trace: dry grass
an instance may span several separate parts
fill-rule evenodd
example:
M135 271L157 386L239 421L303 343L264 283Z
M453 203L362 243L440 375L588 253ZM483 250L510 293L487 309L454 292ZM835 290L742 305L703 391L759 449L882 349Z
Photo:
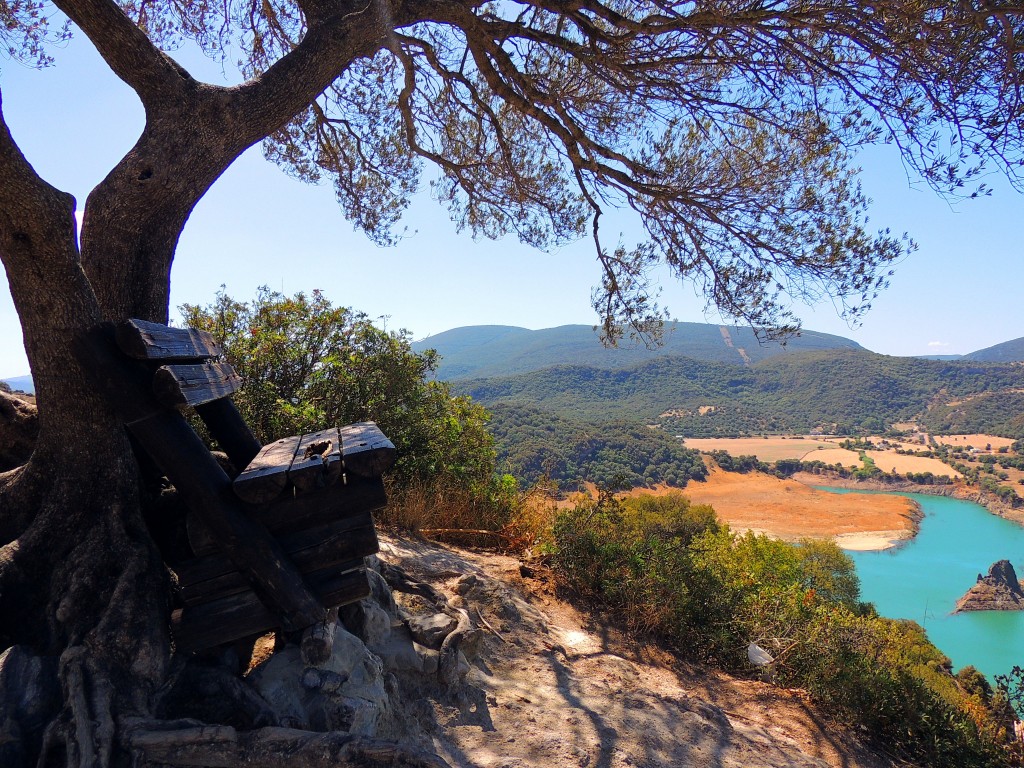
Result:
M940 444L963 448L970 446L980 450L985 449L985 445L990 445L992 450L996 450L1001 447L1010 447L1015 441L1011 438L1007 438L990 435L978 434L970 434L968 435L944 435L946 436L933 435L932 437Z
M426 529L458 529L498 531L502 529L507 521L507 510L474 498L468 491L448 489L425 485L411 484L401 489L389 488L389 504L379 515L381 522L409 531L420 531Z
M876 494L837 494L821 491L793 480L783 480L759 473L737 474L713 468L706 482L690 482L683 492L693 503L712 505L719 517L736 530L751 530L787 540L806 538L839 538L842 546L852 549L871 549L889 547L895 540L912 535L917 511L913 502L905 497ZM665 493L675 489L661 488L653 491L638 489L630 493Z
M934 476L945 476L957 478L962 475L938 459L897 454L893 451L867 451L866 455L872 459L878 468L885 472L895 472L899 474L931 472Z
M770 437L766 438L689 438L684 441L685 447L707 452L717 450L723 450L734 456L753 455L765 462L772 462L782 459L799 459L812 460L818 456L806 456L820 448L825 449L831 447L831 443L821 440L798 437Z

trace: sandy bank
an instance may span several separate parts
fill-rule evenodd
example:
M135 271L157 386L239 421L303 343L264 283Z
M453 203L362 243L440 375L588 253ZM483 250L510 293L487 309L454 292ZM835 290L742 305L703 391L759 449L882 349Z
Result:
M684 492L694 503L712 505L722 520L738 531L753 530L787 540L806 538L834 538L846 549L886 549L915 534L921 513L917 504L905 497L878 495L864 496L852 494L839 495L818 490L803 482L781 479L756 473L742 474L713 469L706 482L688 484ZM816 483L829 482L819 476L809 475Z

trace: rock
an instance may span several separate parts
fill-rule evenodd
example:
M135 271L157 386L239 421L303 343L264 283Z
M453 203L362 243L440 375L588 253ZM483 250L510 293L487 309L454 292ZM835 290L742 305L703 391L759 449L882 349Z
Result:
M1011 563L1007 560L1000 560L991 566L987 575L978 575L977 583L969 589L965 595L957 601L954 613L981 610L1024 610L1024 589Z
M368 736L376 735L378 722L391 706L385 688L383 666L380 659L367 648L360 639L339 626L336 630L331 656L321 665L313 669L304 664L298 647L290 646L275 654L266 662L251 673L249 679L286 725L322 731L337 730Z
M439 651L444 640L456 627L458 622L455 617L442 613L430 615L412 616L407 623L413 638L422 645Z

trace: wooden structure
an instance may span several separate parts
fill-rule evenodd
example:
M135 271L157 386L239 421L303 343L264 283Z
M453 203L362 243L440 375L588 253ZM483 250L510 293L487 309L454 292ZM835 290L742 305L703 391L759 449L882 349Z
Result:
M219 361L222 353L210 334L132 319L116 327L103 325L81 340L81 352L96 373L97 382L141 449L170 481L189 510L187 528L191 557L167 563L177 582L179 603L172 613L172 634L178 650L199 650L279 627L291 631L322 624L331 608L364 598L370 593L362 558L378 550L371 512L387 504L381 474L395 462L395 447L371 421L287 438L266 446L260 445L229 398L242 382L231 366ZM232 478L209 451L180 411L192 407L239 473Z

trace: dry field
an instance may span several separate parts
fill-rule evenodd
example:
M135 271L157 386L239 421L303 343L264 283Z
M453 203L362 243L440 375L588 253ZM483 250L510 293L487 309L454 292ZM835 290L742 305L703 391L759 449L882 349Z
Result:
M815 460L824 462L826 464L832 465L839 463L847 467L852 467L856 468L862 465L859 452L842 448L830 447L822 450L815 451L812 455L808 455L800 458L806 461L811 461Z
M918 473L929 472L936 476L946 476L954 478L959 478L960 474L938 459L897 454L893 451L867 451L866 455L872 459L878 468L885 472L895 472L902 475L908 472Z
M799 437L772 437L768 438L702 439L686 439L684 446L702 451L723 450L734 456L755 454L761 461L770 462L788 458L800 459L804 461L820 461L830 465L839 463L847 467L857 468L862 465L859 452L837 447L844 438L815 439ZM902 455L892 451L872 451L865 452L882 471L904 474L910 472L918 473L929 472L937 476L959 477L958 473L937 459ZM1004 439L988 436L968 436L987 438L979 444L983 446L988 442L998 448L997 442ZM906 449L921 450L924 446L900 443ZM871 438L877 445L882 438Z
M756 473L742 474L725 472L713 467L707 482L690 482L682 492L694 503L712 505L721 519L738 531L751 530L787 540L806 538L834 538L846 549L884 549L913 534L917 509L912 501L904 497L880 494L835 494L818 490L793 480L784 480ZM652 493L638 489L631 493ZM653 493L664 493L668 489L662 489Z
M831 448L831 443L821 440L799 437L770 437L766 438L689 438L684 441L685 447L702 451L723 450L734 456L753 455L765 462L772 462L782 459L803 459L805 455L820 448Z
M1015 441L1011 438L1007 438L989 435L979 434L972 434L970 435L949 435L943 436L935 435L931 436L940 444L963 448L969 446L980 450L985 449L986 445L990 445L992 450L996 450L1001 447L1010 447Z

